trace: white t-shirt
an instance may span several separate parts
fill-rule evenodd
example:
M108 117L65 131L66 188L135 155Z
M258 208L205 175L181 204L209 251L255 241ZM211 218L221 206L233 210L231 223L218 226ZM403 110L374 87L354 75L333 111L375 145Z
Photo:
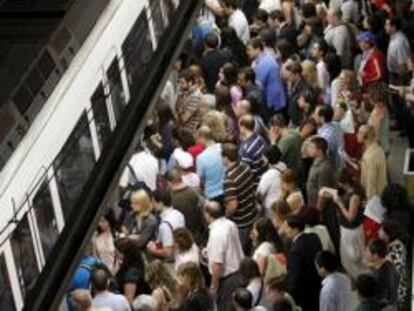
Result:
M185 220L183 214L179 211L173 208L168 208L160 214L161 224L160 222L157 238L156 240L161 243L163 247L173 247L173 230L180 228L185 227Z
M210 225L210 234L207 245L207 253L208 263L210 274L214 263L219 263L223 265L223 271L222 276L225 277L239 270L240 263L244 256L240 241L238 228L236 224L230 220L224 217L214 220Z
M188 262L191 262L197 264L198 266L200 262L199 253L199 249L198 247L194 242L192 246L188 251L182 253L176 252L175 259L175 270L177 271L180 266L181 265Z
M259 9L263 9L264 10L268 13L271 13L275 11L281 11L282 9L281 1L279 0L261 0L260 2Z
M258 304L261 300L265 292L264 284L262 280L260 279L255 279L251 281L246 288L252 295L252 302L254 305Z
M280 187L281 181L280 177L281 173L287 168L285 163L280 162L276 164L276 166L271 168L264 173L261 178L257 190L257 192L261 194L264 198L263 203L266 209L270 210L272 204L279 199L280 193Z
M269 242L265 241L267 242L262 242L256 249L254 253L252 258L256 261L257 261L259 256L262 257L266 257L266 258L270 255L274 254L275 252L275 248L273 244Z
M323 61L319 61L316 66L317 72L318 85L321 90L325 90L329 88L330 88L330 77L329 73L327 69L326 63Z
M233 14L229 16L228 22L229 26L234 28L238 36L244 44L247 44L250 40L250 30L248 22L246 17L243 12L239 9L236 9Z
M129 163L133 169L138 180L145 183L153 192L156 188L157 176L159 172L159 168L158 161L148 150L144 150L137 153L133 155ZM136 182L128 167L126 167L121 177L119 182L119 186L125 188L129 185L135 184Z
M196 189L200 188L200 178L196 173L192 172L188 173L186 173L182 175L182 181L185 185L193 188Z

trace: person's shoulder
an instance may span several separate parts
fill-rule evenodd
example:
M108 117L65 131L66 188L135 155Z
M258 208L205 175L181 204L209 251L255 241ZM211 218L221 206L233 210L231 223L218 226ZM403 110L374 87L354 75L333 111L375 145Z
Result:
M182 212L177 209L173 208L171 208L172 212L172 215L177 218L184 219L184 216Z

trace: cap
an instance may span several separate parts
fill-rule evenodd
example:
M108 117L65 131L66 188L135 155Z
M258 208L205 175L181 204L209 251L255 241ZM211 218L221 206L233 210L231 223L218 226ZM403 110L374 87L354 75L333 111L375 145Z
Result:
M367 31L365 32L363 32L357 35L357 41L363 41L368 42L372 44L376 43L375 42L375 39L373 34L371 32Z
M176 148L178 149L174 150L173 155L177 163L177 165L183 169L188 169L192 167L194 163L193 158L191 154L181 149Z

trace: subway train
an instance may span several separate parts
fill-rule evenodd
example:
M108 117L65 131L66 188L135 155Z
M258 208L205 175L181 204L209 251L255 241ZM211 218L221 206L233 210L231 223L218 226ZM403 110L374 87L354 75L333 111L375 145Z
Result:
M158 41L172 19L179 4L179 0L111 0L100 15L84 42L79 48L66 70L51 92L49 97L35 117L30 127L0 171L0 311L21 310L27 293L34 285L37 277L45 264L47 257L64 226L69 214L77 209L74 204L99 156L102 149L120 119L121 112L131 99L131 88L137 87L136 82L145 75L146 67L157 48Z

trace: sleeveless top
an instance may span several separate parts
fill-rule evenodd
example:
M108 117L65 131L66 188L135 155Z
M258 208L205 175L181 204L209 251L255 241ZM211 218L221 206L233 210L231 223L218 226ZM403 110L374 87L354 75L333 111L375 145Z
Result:
M362 224L364 216L364 210L362 206L363 203L361 202L356 216L354 220L352 221L347 220L341 212L339 212L339 221L340 225L346 228L351 229L355 229L359 227ZM350 202L352 197L355 193L347 193L342 196L342 198L343 202L347 210L348 209L349 209Z
M390 148L390 125L389 114L385 113L383 118L381 122L380 135L380 140L379 142L384 151L385 155L389 152ZM368 121L368 125L373 125L373 115L371 114Z

